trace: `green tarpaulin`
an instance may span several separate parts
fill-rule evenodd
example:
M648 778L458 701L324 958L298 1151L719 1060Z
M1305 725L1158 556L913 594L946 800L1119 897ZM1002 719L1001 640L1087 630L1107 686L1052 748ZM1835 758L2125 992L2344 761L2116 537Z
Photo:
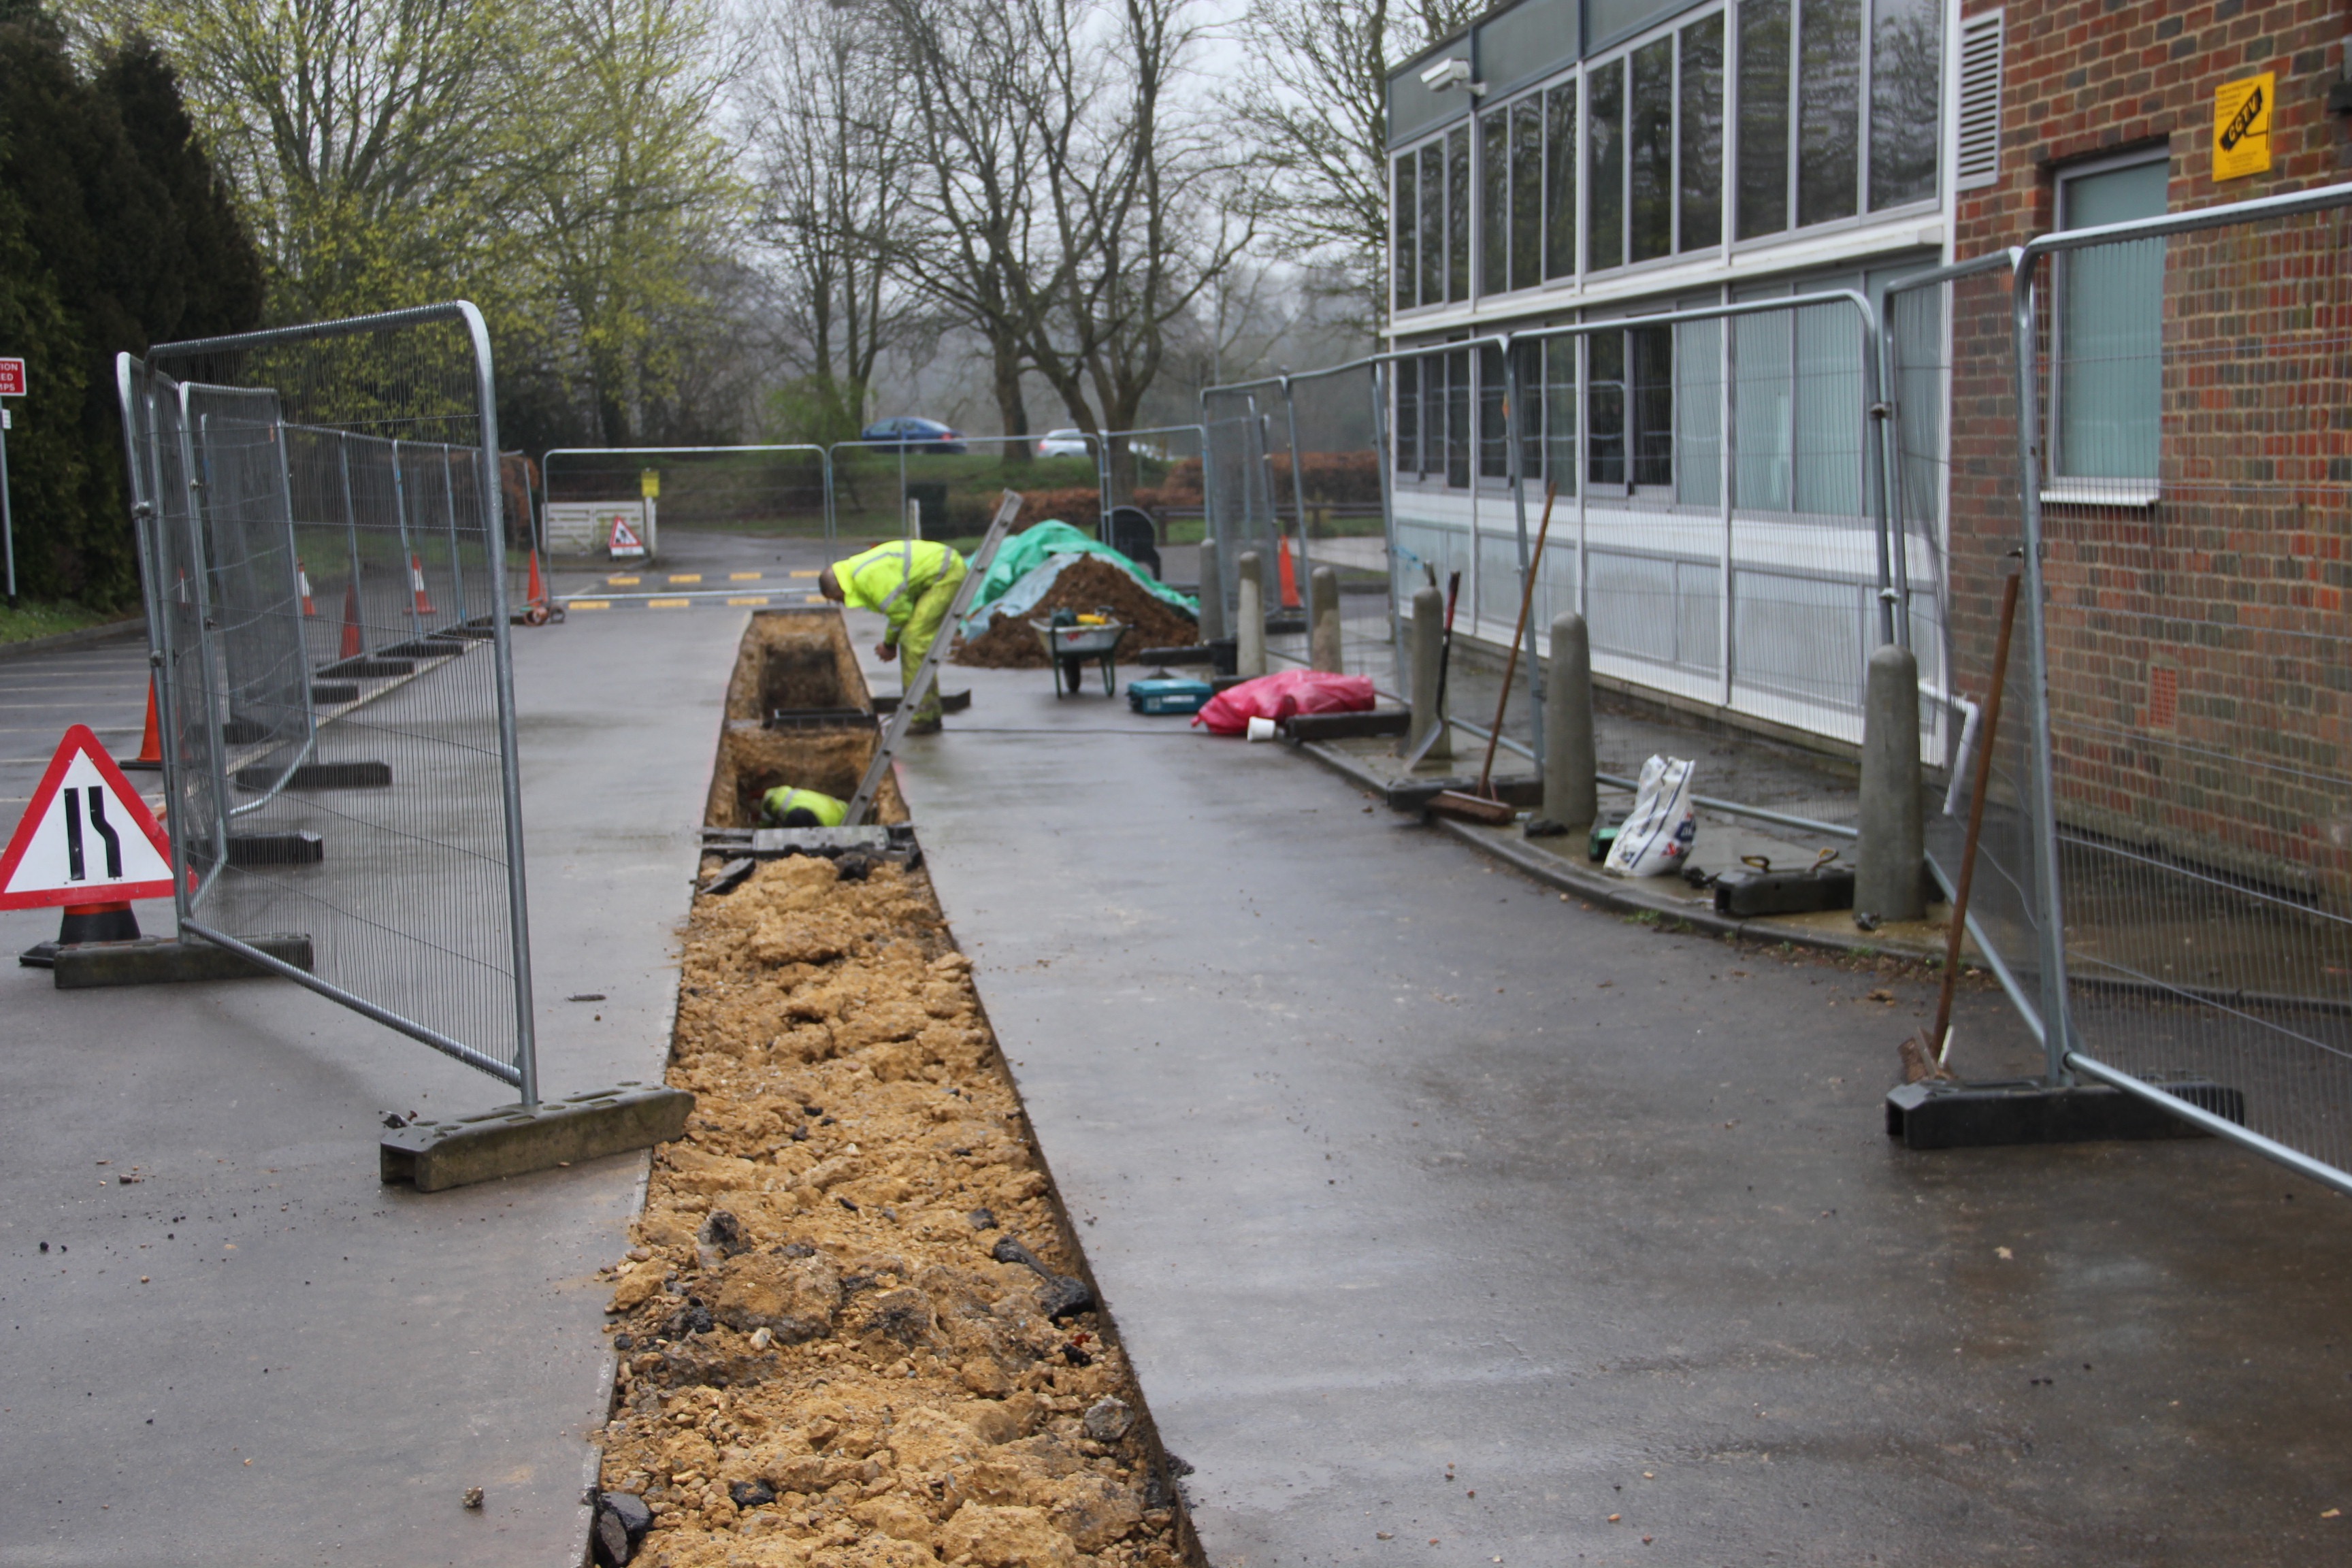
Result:
M1006 540L999 548L976 593L969 616L995 602L1013 584L1051 556L1097 553L1124 569L1156 597L1197 617L1197 600L1167 588L1121 553L1072 526L1058 521L1046 521Z

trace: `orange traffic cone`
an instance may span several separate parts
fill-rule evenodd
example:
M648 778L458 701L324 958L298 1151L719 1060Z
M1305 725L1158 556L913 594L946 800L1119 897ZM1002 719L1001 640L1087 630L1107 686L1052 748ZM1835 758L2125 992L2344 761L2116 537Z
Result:
M546 603L546 595L537 554L535 551L529 556L529 571L526 601L527 606L540 606Z
M120 765L125 769L160 771L161 764L159 713L155 678L151 675L150 690L147 704L144 728L139 754L136 758L123 761Z
M415 612L420 616L436 614L430 602L419 556L412 552L411 576Z
M360 616L361 613L357 584L355 579L347 588L340 657L346 659L362 657L365 651Z
M298 584L301 613L304 617L315 617L318 613L313 598L311 586L303 563L298 558L297 566Z
M1286 535L1279 538L1278 570L1281 607L1286 610L1302 608L1295 567Z

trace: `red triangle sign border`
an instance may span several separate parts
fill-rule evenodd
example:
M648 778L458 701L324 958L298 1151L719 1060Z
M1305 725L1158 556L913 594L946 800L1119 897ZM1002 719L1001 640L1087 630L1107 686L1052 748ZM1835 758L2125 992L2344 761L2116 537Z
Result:
M168 865L172 858L170 839L145 803L89 727L77 723L68 729L0 858L0 910L72 906L172 896L173 887L169 878L154 881L102 883L84 888L5 893L76 756L87 756L110 792L123 806L131 827L142 833Z

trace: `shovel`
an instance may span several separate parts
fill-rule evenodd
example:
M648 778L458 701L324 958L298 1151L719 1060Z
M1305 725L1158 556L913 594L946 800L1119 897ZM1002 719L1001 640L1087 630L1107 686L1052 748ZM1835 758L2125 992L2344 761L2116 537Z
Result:
M1994 741L2001 706L2020 587L2021 562L2011 567L2005 582L1994 662L1975 761L1973 788L1959 869L1949 918L1944 965L1937 1010L1931 1027L1905 1039L1897 1048L1906 1083L1957 1078L1947 1064L1950 1021L1975 866L1991 772Z
M1494 797L1491 781L1492 770L1519 654L1524 640L1534 591L1557 493L1556 480L1548 489L1535 550L1523 588L1522 602L1476 790L1474 794L1447 790L1434 796L1428 808L1433 814L1449 816L1491 826L1507 826L1517 816L1514 808Z
M1443 632L1434 705L1435 720L1428 732L1404 758L1404 770L1409 773L1419 765L1440 737L1447 733L1450 727L1445 716L1444 701L1452 637L1461 573L1457 570L1449 574L1446 611Z

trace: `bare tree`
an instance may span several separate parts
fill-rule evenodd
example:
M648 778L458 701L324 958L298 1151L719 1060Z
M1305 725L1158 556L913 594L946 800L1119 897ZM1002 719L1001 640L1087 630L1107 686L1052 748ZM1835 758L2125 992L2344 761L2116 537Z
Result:
M1388 73L1397 62L1467 25L1486 6L1477 0L1251 0L1241 25L1251 64L1223 104L1234 122L1255 141L1261 164L1276 175L1280 195L1268 205L1266 228L1283 258L1300 261L1336 256L1366 308L1361 323L1370 331L1386 316L1383 269L1388 195L1386 92Z

